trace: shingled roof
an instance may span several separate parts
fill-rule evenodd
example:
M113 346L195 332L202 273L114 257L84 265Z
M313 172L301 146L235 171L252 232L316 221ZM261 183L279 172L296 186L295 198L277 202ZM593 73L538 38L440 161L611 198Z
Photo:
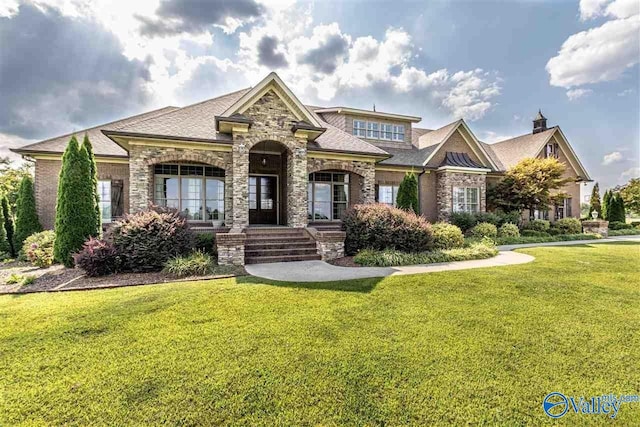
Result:
M180 108L170 106L111 122L83 130L52 138L18 148L12 149L12 151L20 154L39 153L49 153L56 154L63 153L66 148L71 136L75 135L80 140L87 134L92 144L94 155L108 157L127 157L127 152L102 133L102 130L117 130L123 127L148 119L161 116L179 109Z
M491 144L482 143L492 157L493 161L498 160L498 164L502 170L506 170L518 163L521 159L532 157L536 157L541 150L557 129L555 126L545 131L533 134L527 134L506 140Z

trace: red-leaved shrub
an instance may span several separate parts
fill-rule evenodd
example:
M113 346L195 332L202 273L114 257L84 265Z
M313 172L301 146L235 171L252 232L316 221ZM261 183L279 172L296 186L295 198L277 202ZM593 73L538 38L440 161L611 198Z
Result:
M433 243L433 235L430 224L421 216L382 204L360 204L350 208L343 217L343 228L346 232L345 249L347 254L352 255L365 248L379 250L394 249L406 252L418 252L432 249Z
M90 238L79 252L73 255L73 258L76 266L82 268L86 273L90 277L100 276L117 273L120 269L121 263L121 259L116 248L111 242Z

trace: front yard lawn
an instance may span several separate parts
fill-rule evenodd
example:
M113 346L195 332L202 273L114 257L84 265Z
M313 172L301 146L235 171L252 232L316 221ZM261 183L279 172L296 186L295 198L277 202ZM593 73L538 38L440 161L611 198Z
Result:
M269 283L252 277L80 292L0 296L0 424L142 425L155 424L186 425L234 424L253 425L395 425L464 424L539 425L552 422L542 411L542 398L553 390L572 396L638 393L640 350L640 244L623 243L525 249L537 259L522 265L335 283L301 284ZM570 411L559 423L605 425L613 421L605 415L578 415ZM617 425L636 425L640 417L640 405L624 403L617 416Z

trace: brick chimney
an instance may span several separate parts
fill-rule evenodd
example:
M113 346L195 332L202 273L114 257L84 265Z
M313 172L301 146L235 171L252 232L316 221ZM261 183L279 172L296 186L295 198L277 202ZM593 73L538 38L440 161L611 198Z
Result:
M533 134L539 133L547 130L547 121L546 117L544 117L540 109L533 121Z

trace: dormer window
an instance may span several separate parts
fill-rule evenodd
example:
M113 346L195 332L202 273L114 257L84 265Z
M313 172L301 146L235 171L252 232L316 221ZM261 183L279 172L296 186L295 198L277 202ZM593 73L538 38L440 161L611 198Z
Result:
M548 143L546 146L545 153L545 157L548 158L558 158L558 144Z
M379 124L376 122L367 122L367 138L373 139L377 139L380 137L379 128Z
M358 120L354 120L353 123L353 135L360 137L366 137L366 122L364 121Z
M404 125L393 125L393 140L396 141L404 141Z
M392 140L393 128L392 124L387 124L383 123L382 125L381 123L381 130L380 139L387 140Z

